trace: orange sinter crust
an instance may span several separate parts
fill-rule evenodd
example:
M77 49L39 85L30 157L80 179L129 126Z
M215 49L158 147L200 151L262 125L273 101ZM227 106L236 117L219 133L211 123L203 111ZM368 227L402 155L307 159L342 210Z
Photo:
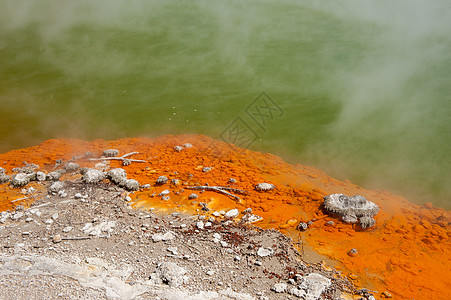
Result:
M8 152L0 155L0 164L9 175L14 167L24 166L23 161L39 165L41 171L50 172L55 166L55 161L59 159L66 161L77 155L82 155L89 150L98 158L104 149L118 149L121 155L135 151L140 152L129 158L146 160L146 163L134 162L128 166L123 166L121 161L111 160L110 168L124 168L129 178L137 180L141 185L150 184L150 188L129 194L135 207L154 208L160 211L198 213L200 209L199 202L206 203L211 212L237 208L241 211L250 207L256 215L261 216L263 220L254 224L260 227L277 229L312 248L320 254L330 257L356 285L378 291L377 297L384 297L387 290L396 299L451 299L451 257L450 236L451 212L433 207L429 204L422 206L411 203L403 198L384 191L368 191L347 181L335 180L314 167L287 164L277 156L242 149L201 135L182 135L178 136L164 136L156 139L140 138L130 138L111 141L97 140L90 142L75 140L49 140L37 146ZM322 207L323 197L333 193L342 193L350 196L360 194L380 206L375 227L363 231L359 226L345 223L339 217L326 214ZM14 201L26 197L20 189L13 189L3 183L0 187L0 210L10 209L19 203L26 206L32 202L33 198ZM215 191L188 190L186 186L206 185L215 186L227 186L247 191L245 195L232 193L239 196L239 200ZM269 191L257 191L254 185L264 182L274 184L276 189ZM307 230L301 232L295 229L299 222L313 221ZM82 159L75 161L82 166L92 167L98 162ZM194 147L175 152L174 146L190 143ZM154 181L161 175L169 178L168 182L157 186ZM172 191L166 201L157 195L165 189ZM38 182L33 182L26 187L34 186L38 193L44 191ZM196 200L187 197L194 192L199 196ZM203 167L212 167L210 171L204 173ZM236 183L229 183L230 178L236 179ZM358 253L349 254L354 247ZM179 182L170 182L177 178Z

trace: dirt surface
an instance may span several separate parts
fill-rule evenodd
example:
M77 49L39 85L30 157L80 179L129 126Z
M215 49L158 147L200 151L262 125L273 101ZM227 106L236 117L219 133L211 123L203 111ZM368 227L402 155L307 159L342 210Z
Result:
M306 264L293 246L290 239L275 230L263 230L239 221L220 217L213 219L200 214L193 216L175 213L163 215L158 215L148 210L132 209L128 200L126 191L110 183L89 184L66 180L64 193L43 197L27 209L19 205L14 211L2 212L3 222L0 226L0 299L109 299L299 299L288 290L298 287L309 273L320 274L331 282L321 294L321 299L339 299L343 292L356 292L351 284L335 270L327 270L320 264ZM165 263L174 263L175 274L164 274L160 272ZM276 283L287 283L287 287L280 293L271 290ZM45 189L53 183L44 182Z

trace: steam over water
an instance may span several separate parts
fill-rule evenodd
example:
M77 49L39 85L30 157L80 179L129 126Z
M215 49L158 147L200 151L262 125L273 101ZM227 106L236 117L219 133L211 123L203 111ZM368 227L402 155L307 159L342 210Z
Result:
M331 175L371 188L387 189L420 203L430 201L441 207L451 208L451 2L446 0L426 1L417 0L257 1L210 1L204 0L178 1L120 0L98 1L38 1L2 0L0 4L0 152L32 145L49 138L66 137L113 139L128 136L152 136L181 133L203 133L217 138L236 117L241 117L261 138L251 145L251 149L276 153L290 161L318 166ZM269 122L263 131L245 113L246 107L264 90L285 113Z

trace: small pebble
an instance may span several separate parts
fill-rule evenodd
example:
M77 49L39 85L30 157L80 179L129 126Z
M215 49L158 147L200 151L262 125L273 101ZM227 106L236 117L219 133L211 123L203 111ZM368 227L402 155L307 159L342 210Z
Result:
M168 190L163 190L162 192L157 195L160 196L164 196L169 194L171 192Z
M348 253L349 256L354 257L358 255L358 253L357 249L353 248L354 249L351 249Z
M59 243L63 240L62 239L61 235L58 234L54 236L53 239L53 243Z
M165 184L168 180L169 179L165 176L159 176L157 180L156 179L156 184Z
M234 218L238 216L239 214L239 210L237 209L231 209L233 210L229 210L225 215L226 218Z
M204 222L203 221L199 221L196 223L196 227L200 229L203 229L204 227Z
M385 291L381 293L381 297L382 296L385 298L392 298L392 294L390 292L386 291Z
M74 228L70 226L68 226L62 229L64 230L61 230L65 233L71 232L70 231Z
M330 226L331 227L335 225L334 221L329 221L325 223L326 226Z
M242 211L244 212L241 213L245 214L249 213L250 215L252 212L252 208L248 208Z
M308 224L304 222L300 222L297 228L299 229L297 230L304 231L308 228Z

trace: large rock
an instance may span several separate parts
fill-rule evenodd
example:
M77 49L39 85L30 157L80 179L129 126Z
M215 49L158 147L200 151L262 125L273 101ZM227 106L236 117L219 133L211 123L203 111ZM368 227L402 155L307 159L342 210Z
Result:
M83 182L88 183L98 183L104 179L105 179L105 173L101 171L94 169L88 169L83 173L82 180Z
M360 195L356 195L352 197L349 197L343 194L332 194L324 197L324 208L328 211L338 215L342 217L343 221L350 223L355 223L360 221L360 225L364 228L368 228L375 225L375 221L372 217L377 214L379 210L378 206L374 203L368 200L364 197Z
M107 172L107 178L114 183L118 185L123 185L127 179L127 174L125 170L121 168L116 168Z
M320 299L321 295L331 284L331 280L323 275L316 273L311 273L303 278L302 283L296 288L290 288L289 293L298 297L305 300L315 300Z
M19 173L15 175L14 175L10 181L11 186L15 188L21 187L26 185L30 182L32 177L33 177L33 174Z
M170 262L161 262L158 266L155 272L151 276L151 281L156 284L164 283L172 287L176 287L181 285L188 280L188 277L184 275L186 274L186 270L178 266L174 263Z

